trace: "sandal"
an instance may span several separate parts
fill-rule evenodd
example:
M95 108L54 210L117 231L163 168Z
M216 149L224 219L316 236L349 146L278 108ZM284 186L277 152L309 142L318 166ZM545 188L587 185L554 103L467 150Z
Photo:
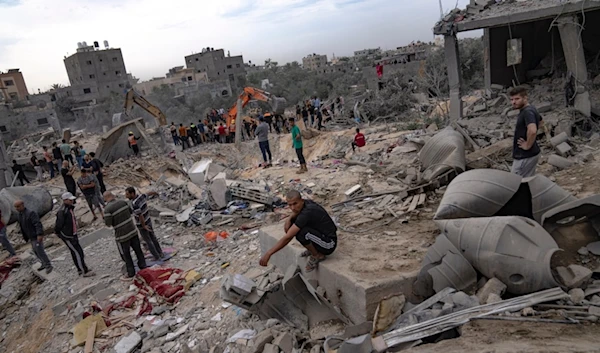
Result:
M312 253L308 250L305 251L300 254L300 257L308 257L312 255Z
M310 256L308 260L308 262L305 269L307 273L310 272L314 271L318 266L318 262L319 263L325 260L325 257L321 258L316 258L312 256Z

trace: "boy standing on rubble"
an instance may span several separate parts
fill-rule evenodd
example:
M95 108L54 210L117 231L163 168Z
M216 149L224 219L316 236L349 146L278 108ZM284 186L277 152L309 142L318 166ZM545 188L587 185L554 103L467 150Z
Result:
M536 108L528 103L528 97L526 89L522 87L515 87L509 92L513 109L520 109L515 129L513 145L513 163L511 172L524 177L530 177L535 175L537 164L539 160L541 151L537 143L537 132L542 119Z
M255 130L255 134L258 139L259 145L263 158L264 162L263 167L268 167L272 165L272 157L269 145L269 139L268 135L269 133L269 127L262 116L258 118L260 122ZM268 154L268 159L266 158Z
M320 262L324 261L326 257L334 252L337 246L337 227L329 215L323 207L316 203L310 200L303 200L301 194L295 190L290 190L286 196L286 200L289 206L292 211L292 215L286 221L284 226L285 236L278 241L260 260L260 266L267 266L271 256L287 246L292 239L296 238L307 250L300 255L303 257L308 257L308 262L306 266L306 272L310 272L315 270Z
M299 127L295 124L295 120L293 117L288 119L291 127L292 141L294 150L295 149L300 165L300 169L295 173L300 174L307 172L306 162L303 155L303 146L301 133Z

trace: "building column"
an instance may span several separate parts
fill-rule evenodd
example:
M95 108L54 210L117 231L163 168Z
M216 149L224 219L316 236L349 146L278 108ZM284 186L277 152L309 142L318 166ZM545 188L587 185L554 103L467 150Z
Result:
M491 42L490 41L490 28L484 29L483 42L484 54L483 58L484 62L484 84L486 92L491 96L491 65L490 46Z
M572 73L576 80L576 85L575 108L587 117L591 116L591 104L590 97L585 85L588 81L588 75L583 46L582 40L579 35L581 30L578 15L567 15L559 18L557 22L564 54L568 70Z
M461 119L463 110L460 87L461 85L461 76L460 61L458 47L458 41L455 35L447 35L443 38L445 39L444 44L446 60L448 74L450 95L450 118L453 120L457 120Z

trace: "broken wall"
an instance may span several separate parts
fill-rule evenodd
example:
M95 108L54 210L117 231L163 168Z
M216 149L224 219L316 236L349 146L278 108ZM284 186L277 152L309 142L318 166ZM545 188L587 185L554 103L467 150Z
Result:
M142 137L142 132L141 130L137 127L144 123L142 118L126 122L113 128L102 136L99 144L96 150L96 157L106 164L112 163L113 161L133 155L133 151L129 148L128 141L128 132L133 132L136 137ZM141 152L145 146L148 146L148 143L142 138L137 142Z
M44 131L51 127L56 131L61 132L61 127L57 115L54 109L50 109L27 111L23 111L3 109L5 107L0 107L0 133L2 133L3 140L8 141L12 141L31 134Z

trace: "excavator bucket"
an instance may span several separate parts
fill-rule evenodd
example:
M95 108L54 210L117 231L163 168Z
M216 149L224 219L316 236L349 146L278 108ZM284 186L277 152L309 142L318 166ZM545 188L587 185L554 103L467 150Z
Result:
M268 103L272 108L273 113L276 114L283 114L287 103L286 99L281 97L274 97L270 98Z

